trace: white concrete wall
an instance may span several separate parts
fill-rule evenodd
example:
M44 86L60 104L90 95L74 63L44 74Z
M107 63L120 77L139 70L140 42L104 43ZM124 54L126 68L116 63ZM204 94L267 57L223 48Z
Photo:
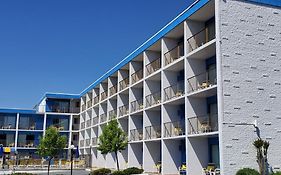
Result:
M219 11L220 45L222 89L222 98L223 104L222 108L223 114L221 120L224 124L221 125L221 153L223 174L234 175L239 168L246 167L253 167L257 169L255 150L252 143L258 136L256 129L252 126L242 126L228 123L252 123L257 120L260 136L264 139L270 142L269 154L268 159L270 166L279 171L281 167L281 160L279 155L281 155L281 132L280 128L281 124L281 110L280 106L281 90L280 85L281 81L281 72L280 68L281 62L281 9L269 6L241 1L228 0L224 1L219 1Z

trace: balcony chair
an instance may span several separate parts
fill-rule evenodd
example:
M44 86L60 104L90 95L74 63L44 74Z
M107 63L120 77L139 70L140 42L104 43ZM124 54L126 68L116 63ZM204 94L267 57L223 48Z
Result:
M174 132L176 136L183 135L183 132L181 127L175 127L174 130Z
M179 175L186 175L186 168L187 170L186 162L183 162L179 167Z
M211 132L212 130L212 129L209 123L201 123L201 132L204 133Z

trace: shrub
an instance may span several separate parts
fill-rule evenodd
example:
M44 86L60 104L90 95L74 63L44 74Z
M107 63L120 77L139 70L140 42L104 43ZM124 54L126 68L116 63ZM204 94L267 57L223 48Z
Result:
M123 172L125 171L115 171L111 174L114 175L127 175Z
M278 171L272 174L273 175L281 175L281 171Z
M260 175L259 172L254 169L246 168L242 168L244 169L240 169L236 174L237 175Z
M106 175L111 173L111 170L106 168L101 168L96 170L95 170L91 172L90 171L90 175Z
M136 167L132 167L128 168L122 171L126 174L124 175L138 174L142 174L144 170L142 169L140 169Z

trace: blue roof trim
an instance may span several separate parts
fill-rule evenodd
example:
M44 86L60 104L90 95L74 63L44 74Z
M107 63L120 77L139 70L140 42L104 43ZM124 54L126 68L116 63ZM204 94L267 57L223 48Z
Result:
M84 90L81 92L80 96L84 95L90 90L107 78L118 70L124 66L133 59L148 48L155 43L175 27L185 20L190 16L197 11L206 4L210 0L200 0L190 6L189 7L189 8L173 20L167 25L163 28L157 33L138 48L126 57L119 63L102 76L99 78L92 84Z
M281 7L281 0L248 0L248 1L262 4L274 6Z
M45 96L46 98L50 98L65 99L79 99L80 97L80 95L74 94L70 94L56 93L46 93Z
M36 114L37 113L36 110L24 109L9 108L0 108L0 113L14 113L29 114Z

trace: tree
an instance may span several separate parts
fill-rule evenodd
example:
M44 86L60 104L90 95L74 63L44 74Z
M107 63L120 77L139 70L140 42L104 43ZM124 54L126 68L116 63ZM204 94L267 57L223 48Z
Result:
M257 162L259 166L259 170L261 175L268 175L268 161L267 157L269 145L270 145L268 141L263 140L260 138L259 138L253 142L253 144L255 147L257 151Z
M98 149L103 154L114 153L116 157L117 166L117 170L119 170L118 154L116 153L121 152L121 151L126 149L128 142L127 136L126 135L124 131L120 128L118 123L116 119L112 120L103 128L102 134L99 137L99 142L97 150Z
M52 126L46 130L46 131L44 136L40 138L40 140L39 144L37 148L37 152L40 156L44 157L48 157L48 175L49 175L50 165L51 160L56 156L60 154L61 152L65 147L67 142L67 140L66 136L61 136L59 133L58 129Z

